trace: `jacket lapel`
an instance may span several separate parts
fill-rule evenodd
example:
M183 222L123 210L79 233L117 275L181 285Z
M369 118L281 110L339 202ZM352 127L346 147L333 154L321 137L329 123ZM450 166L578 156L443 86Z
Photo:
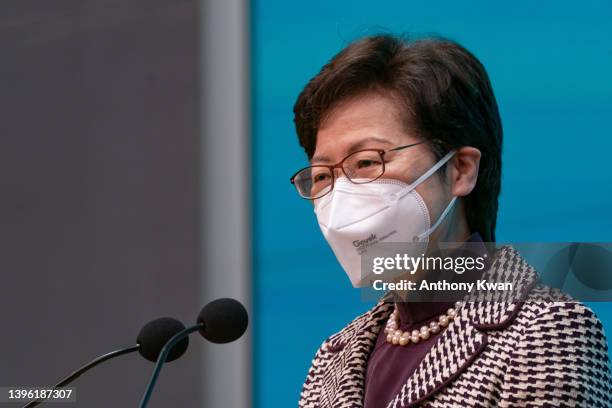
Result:
M512 247L504 246L498 250L491 268L482 277L487 280L498 282L511 282L514 288L513 292L492 297L487 294L485 299L477 298L468 298L458 304L458 314L440 336L438 340L425 356L413 374L403 386L400 393L388 404L388 408L406 408L416 405L434 394L456 378L474 362L487 345L487 330L502 329L511 323L525 298L537 280L537 273Z
M413 374L404 385L393 401L389 402L388 407L409 407L419 403L441 389L455 378L472 363L487 344L487 334L478 330L473 324L467 313L463 310L448 326L441 334L438 340L427 353Z
M344 330L330 340L327 350L336 354L331 360L324 373L320 403L321 407L346 408L356 408L363 407L365 377L368 359L376 342L377 337L393 309L393 303L385 302L385 297L375 307L355 320Z

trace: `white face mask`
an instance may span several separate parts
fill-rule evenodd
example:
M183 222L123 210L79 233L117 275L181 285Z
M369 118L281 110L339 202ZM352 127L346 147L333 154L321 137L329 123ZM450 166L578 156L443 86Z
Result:
M315 200L314 209L322 232L344 270L348 275L354 287L361 287L370 281L361 268L361 258L367 251L383 242L407 243L422 242L427 243L430 235L440 224L453 207L456 197L452 199L433 226L430 225L430 216L426 204L416 190L418 186L445 164L456 152L451 151L410 185L398 180L382 179L363 184L356 184L343 177L336 180L332 192Z

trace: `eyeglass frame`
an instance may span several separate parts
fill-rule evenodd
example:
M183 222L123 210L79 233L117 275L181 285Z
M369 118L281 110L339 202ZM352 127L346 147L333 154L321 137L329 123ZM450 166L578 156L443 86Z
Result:
M385 150L381 149L363 149L352 152L345 157L339 162L335 164L325 165L327 164L318 164L304 167L293 174L290 179L291 184L295 185L295 177L304 170L314 167L324 167L329 169L332 177L330 189L321 195L314 197L305 197L300 194L298 188L298 194L302 199L312 200L320 198L330 193L333 189L336 178L334 170L340 168L349 181L355 184L366 184L374 181L383 176L386 169L385 164L384 155L389 152L399 151L411 147L425 143L424 141L414 143L400 146ZM355 154L365 151L369 151L376 152L380 155L382 166L381 174L375 178L362 183L358 183L352 180L343 167L344 161Z

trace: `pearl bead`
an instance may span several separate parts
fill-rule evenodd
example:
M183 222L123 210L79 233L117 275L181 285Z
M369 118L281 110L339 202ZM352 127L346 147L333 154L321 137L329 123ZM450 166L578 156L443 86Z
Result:
M412 335L411 337L411 341L416 344L417 343L420 341L420 336L418 335Z
M453 318L456 317L456 312L454 308L449 308L447 312L447 314L449 318Z
M392 338L392 343L395 345L397 345L399 342L400 337L395 335Z
M427 326L423 326L420 331L420 336L422 340L427 340L430 336L430 331L428 327Z
M406 346L409 342L410 341L408 337L401 336L399 340L399 345L402 346Z
M417 336L421 335L420 334L419 330L416 330L416 329L412 331L411 334L412 337Z
M440 315L439 322L440 326L445 327L449 324L449 320L447 316L446 315L442 315L441 317Z
M436 322L431 322L430 325L430 330L432 334L437 334L440 330L440 325Z
M403 332L401 330L397 330L392 334L395 336L399 337L401 336Z

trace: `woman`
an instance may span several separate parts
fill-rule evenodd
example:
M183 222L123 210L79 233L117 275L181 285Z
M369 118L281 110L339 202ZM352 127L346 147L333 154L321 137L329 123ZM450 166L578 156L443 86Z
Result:
M469 52L454 42L441 39L429 39L410 42L389 35L368 37L349 45L329 62L303 89L294 107L296 130L312 165L296 173L291 180L302 197L312 199L320 228L355 288L369 285L372 278L361 271L361 256L386 242L418 242L430 247L443 242L494 242L501 173L502 126L492 88L482 64ZM490 280L510 276L515 289L512 297L486 302L399 302L385 296L373 309L351 321L344 329L325 340L315 356L301 393L300 407L313 407L504 406L612 406L612 393L607 346L600 322L587 307L537 282L537 274L511 246L497 251L483 276Z

